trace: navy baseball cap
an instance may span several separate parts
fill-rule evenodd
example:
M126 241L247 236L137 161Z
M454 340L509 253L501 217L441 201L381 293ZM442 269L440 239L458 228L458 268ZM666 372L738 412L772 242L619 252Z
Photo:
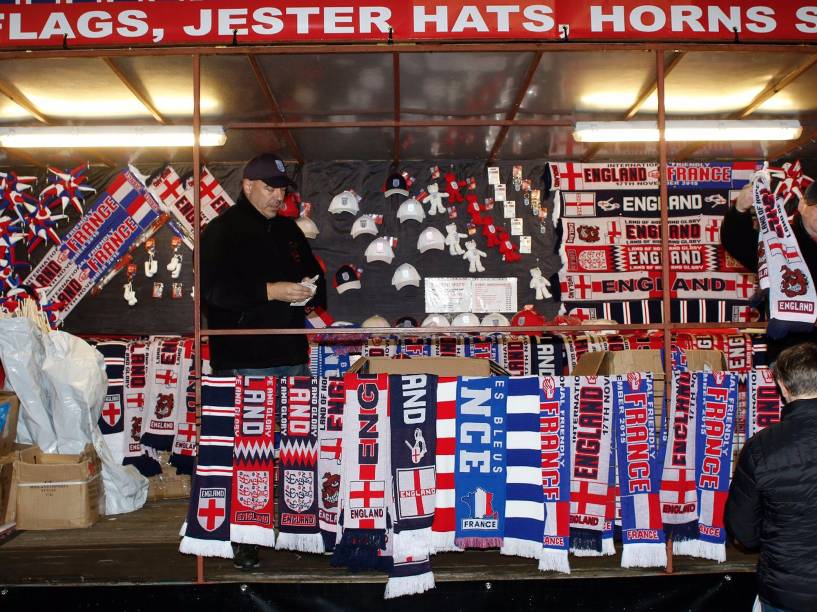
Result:
M295 182L286 175L286 169L283 161L276 155L271 153L267 153L258 156L249 161L244 168L243 178L251 180L261 180L271 187L296 187Z

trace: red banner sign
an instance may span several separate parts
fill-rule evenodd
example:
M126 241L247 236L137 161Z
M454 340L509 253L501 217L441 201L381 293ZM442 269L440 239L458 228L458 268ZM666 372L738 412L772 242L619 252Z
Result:
M633 0L545 0L538 2L503 2L495 0L413 0L366 0L354 3L335 0L308 0L297 3L257 0L205 0L199 1L163 0L71 5L69 1L32 5L0 5L0 49L62 46L64 36L69 47L85 46L192 45L231 44L234 34L239 44L322 42L381 42L388 39L390 30L395 41L475 40L552 41L566 37L574 41L675 41L732 42L737 34L741 41L813 42L817 37L817 5L807 0L762 3L750 0L714 0L697 2L662 0L643 1Z

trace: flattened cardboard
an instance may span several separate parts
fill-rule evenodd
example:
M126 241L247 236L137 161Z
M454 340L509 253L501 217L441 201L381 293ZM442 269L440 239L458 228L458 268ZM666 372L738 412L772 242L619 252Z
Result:
M2 428L0 428L0 457L5 456L13 450L16 438L17 425L19 416L19 398L13 393L0 392L0 421L4 421Z

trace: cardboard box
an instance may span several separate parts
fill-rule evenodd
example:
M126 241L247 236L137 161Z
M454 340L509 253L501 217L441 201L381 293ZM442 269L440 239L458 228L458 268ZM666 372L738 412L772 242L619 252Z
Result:
M167 499L189 498L191 490L191 475L176 474L176 467L169 464L170 453L165 451L159 452L162 473L148 479L149 487L148 485L147 501L153 501Z
M491 360L487 359L456 357L413 357L409 359L395 359L387 357L361 357L347 370L351 373L388 374L432 374L440 376L476 376L509 375L506 370Z
M15 444L12 452L0 458L0 526L15 522L16 516L16 482L14 466L15 462L20 458L20 453L25 450L34 447L30 444Z
M35 446L20 452L14 464L16 491L16 520L18 529L42 530L53 529L82 528L92 526L104 512L104 490L102 485L101 464L92 445L88 444L80 455L47 454Z
M13 450L16 438L17 424L19 416L19 398L13 393L0 392L0 457L5 456Z

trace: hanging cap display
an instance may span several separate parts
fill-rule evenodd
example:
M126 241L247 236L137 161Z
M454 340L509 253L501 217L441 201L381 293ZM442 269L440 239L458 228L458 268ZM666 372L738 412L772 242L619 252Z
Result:
M341 294L350 289L361 289L360 275L356 269L352 266L347 264L340 267L335 274L333 284L337 291Z
M295 187L295 182L286 175L286 169L284 163L279 156L271 153L267 153L258 156L249 161L244 168L243 175L243 179L256 180L261 180L271 187Z
M419 287L420 285L421 278L415 267L408 263L404 263L395 270L391 283L399 290L409 285Z
M394 326L402 328L419 327L419 325L416 319L407 315L396 320Z
M361 327L368 328L376 327L379 328L386 327L390 327L389 323L386 319L379 315L373 315L364 320Z
M350 233L354 239L359 236L365 234L374 235L378 235L378 229L373 217L370 215L363 215L354 221Z
M410 220L421 222L425 219L425 212L420 202L413 198L409 198L401 204L397 212L397 217L401 223L405 221Z
M503 315L499 313L490 313L483 318L481 324L482 326L491 327L506 326L510 326L509 320Z
M309 217L299 216L295 222L308 239L316 239L319 233L319 229L313 220Z
M461 313L454 318L452 322L452 326L479 326L480 322L479 318L475 314L469 313Z
M540 314L533 309L526 307L519 311L511 320L511 325L517 327L540 326L545 325L546 321L545 317Z
M418 238L417 247L422 254L431 249L444 250L445 243L445 239L442 233L437 229L433 227L430 227L423 230Z
M384 194L387 198L393 195L400 195L407 196L409 195L406 178L397 172L390 174L384 186Z
M388 238L384 237L380 237L372 241L366 249L364 253L367 262L380 261L390 264L395 256Z
M440 314L430 314L422 321L421 327L450 327L450 322L444 315Z
M353 192L348 190L346 190L334 196L327 211L333 214L347 213L357 214L359 210L359 203L362 198Z

